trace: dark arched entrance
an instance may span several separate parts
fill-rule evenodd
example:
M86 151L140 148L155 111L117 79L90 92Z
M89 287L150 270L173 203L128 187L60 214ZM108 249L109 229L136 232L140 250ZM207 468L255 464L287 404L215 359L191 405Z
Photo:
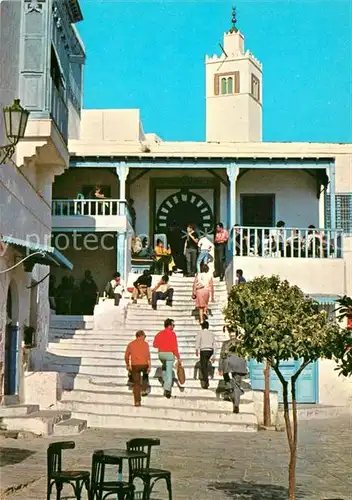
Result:
M160 233L166 233L177 267L184 268L184 258L183 254L184 244L184 236L188 224L195 225L197 232L203 232L212 233L214 225L214 218L213 213L207 201L201 196L191 191L185 189L175 193L164 200L157 211L155 232Z
M18 295L16 285L12 282L8 288L7 301L7 308L6 306L7 314L6 322L5 345L4 372L4 396L11 396L17 394L18 390L18 366L19 344L18 310Z

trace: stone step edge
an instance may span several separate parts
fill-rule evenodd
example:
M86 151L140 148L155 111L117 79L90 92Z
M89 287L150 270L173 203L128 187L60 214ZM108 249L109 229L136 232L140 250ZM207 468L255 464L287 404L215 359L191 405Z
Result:
M123 419L142 421L160 422L160 419L164 423L170 422L170 426L176 422L178 422L182 427L182 423L185 423L193 425L199 425L206 428L200 432L214 432L212 428L212 424L226 428L231 427L238 427L239 432L241 428L250 428L254 431L258 431L258 423L254 421L254 422L237 421L229 422L224 422L195 420L189 421L186 420L172 419L168 417L163 418L151 416L135 415L132 416L118 413L114 414L102 414L75 410L71 412L75 418L80 418L84 415L88 423L88 428L95 428L89 426L89 417L98 417L108 419L115 418L119 420L119 421ZM172 429L173 433L175 431L184 431L181 429ZM143 423L139 428L143 429ZM235 418L236 414L231 413ZM118 424L115 428L119 428ZM139 407L143 409L143 406Z
M231 415L233 414L232 410L227 411L223 410L218 411L214 409L196 409L180 408L168 406L162 406L162 405L155 407L144 405L142 405L143 409L154 411L161 410L178 411L182 410L185 417L189 413L205 413L211 417L217 415L221 414L226 415ZM135 408L131 398L131 404L107 403L97 403L97 406L109 405L117 410L122 407L126 408L131 409ZM91 405L95 403L73 400L63 400L58 403L63 405L70 404ZM254 412L247 412L245 411L240 414L250 416L257 421L257 418ZM127 413L121 413L121 414L130 417L135 416ZM175 416L174 418L166 417L172 420L179 420L179 417ZM88 412L89 413L97 415L101 415L101 413L92 412ZM66 410L72 414L77 410ZM147 414L146 418L150 416ZM116 413L110 414L115 415ZM229 405L231 404L229 401Z
M96 394L108 396L121 396L125 397L127 395L132 394L132 389L128 391L112 391L96 390L77 388L70 390L64 389L61 395L70 396L68 395L74 396L77 392L81 393L90 394ZM215 396L218 394L216 390L210 388L206 390L209 396L201 396L197 395L193 396L189 394L184 396L172 395L170 399L173 400L181 399L184 400L192 400L196 399L200 401L222 401ZM164 396L160 393L156 393L152 392L146 398L159 399L164 399ZM250 389L243 389L245 395L249 395L254 392ZM247 403L253 402L253 399L249 399L245 398ZM162 386L160 386L160 392L164 391L163 390ZM154 388L158 389L158 386L154 386ZM199 388L200 392L202 389L200 386ZM214 397L210 396L211 393ZM203 389L204 393L206 391Z

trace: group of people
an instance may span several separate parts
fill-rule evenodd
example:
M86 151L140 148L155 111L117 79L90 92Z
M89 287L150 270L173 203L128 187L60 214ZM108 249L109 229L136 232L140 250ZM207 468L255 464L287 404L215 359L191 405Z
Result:
M84 276L79 285L76 285L74 277L72 275L68 276L63 276L60 284L56 287L56 280L55 276L51 275L49 281L49 298L50 308L60 315L92 315L98 299L98 288L93 278L90 270L86 270Z
M313 225L309 225L307 231L299 231L296 229L286 229L286 223L280 219L276 224L276 227L270 230L265 230L253 228L247 228L241 229L237 223L234 227L234 238L236 251L236 255L242 256L255 255L269 256L276 255L282 257L314 257L318 258L327 257L335 251L334 242L329 240L326 236Z
M142 238L138 237L134 238L132 250L133 255L139 258L152 259L153 263L150 268L151 274L160 274L169 275L178 270L188 277L193 277L200 272L200 267L202 263L209 264L215 260L214 264L215 268L214 273L214 277L220 277L220 281L224 279L226 254L226 249L229 238L229 234L220 221L216 226L215 236L213 242L205 235L202 236L197 233L194 224L188 224L187 227L182 250L185 264L183 269L178 268L175 262L176 258L170 245L165 246L161 238L157 239L154 249L150 247L146 236Z
M218 368L219 375L223 376L225 387L225 399L233 402L233 413L239 413L240 398L243 393L241 386L242 380L247 374L247 368L246 361L236 353L236 349L240 341L235 334L230 333L230 338L223 343L220 351ZM134 405L137 407L141 406L141 397L148 395L149 375L152 368L150 350L144 331L140 330L136 332L136 339L128 344L125 353L126 369L132 380L133 386ZM158 350L158 357L162 365L162 377L164 396L168 399L172 397L173 371L175 362L182 366L175 329L175 321L169 318L164 321L164 329L157 334L153 341L153 347ZM201 325L201 330L196 337L195 352L200 361L201 386L204 390L209 388L209 361L215 362L215 341L214 334L209 328L209 323L205 320Z

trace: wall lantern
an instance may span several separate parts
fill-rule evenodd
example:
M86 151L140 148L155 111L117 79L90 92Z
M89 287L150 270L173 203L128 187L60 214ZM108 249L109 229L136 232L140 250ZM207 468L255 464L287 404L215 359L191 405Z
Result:
M19 99L15 99L12 105L4 108L3 111L6 135L10 144L0 147L0 164L4 164L7 159L12 157L14 153L16 145L18 144L19 140L23 139L25 132L30 112L22 107Z

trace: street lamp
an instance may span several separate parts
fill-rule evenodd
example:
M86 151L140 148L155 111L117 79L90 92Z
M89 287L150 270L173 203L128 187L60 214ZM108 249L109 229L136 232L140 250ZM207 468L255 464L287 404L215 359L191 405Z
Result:
M5 163L6 159L11 157L14 154L15 148L19 141L24 137L29 115L29 112L20 105L20 99L15 99L12 105L3 109L5 127L6 135L10 144L0 147L0 164Z

